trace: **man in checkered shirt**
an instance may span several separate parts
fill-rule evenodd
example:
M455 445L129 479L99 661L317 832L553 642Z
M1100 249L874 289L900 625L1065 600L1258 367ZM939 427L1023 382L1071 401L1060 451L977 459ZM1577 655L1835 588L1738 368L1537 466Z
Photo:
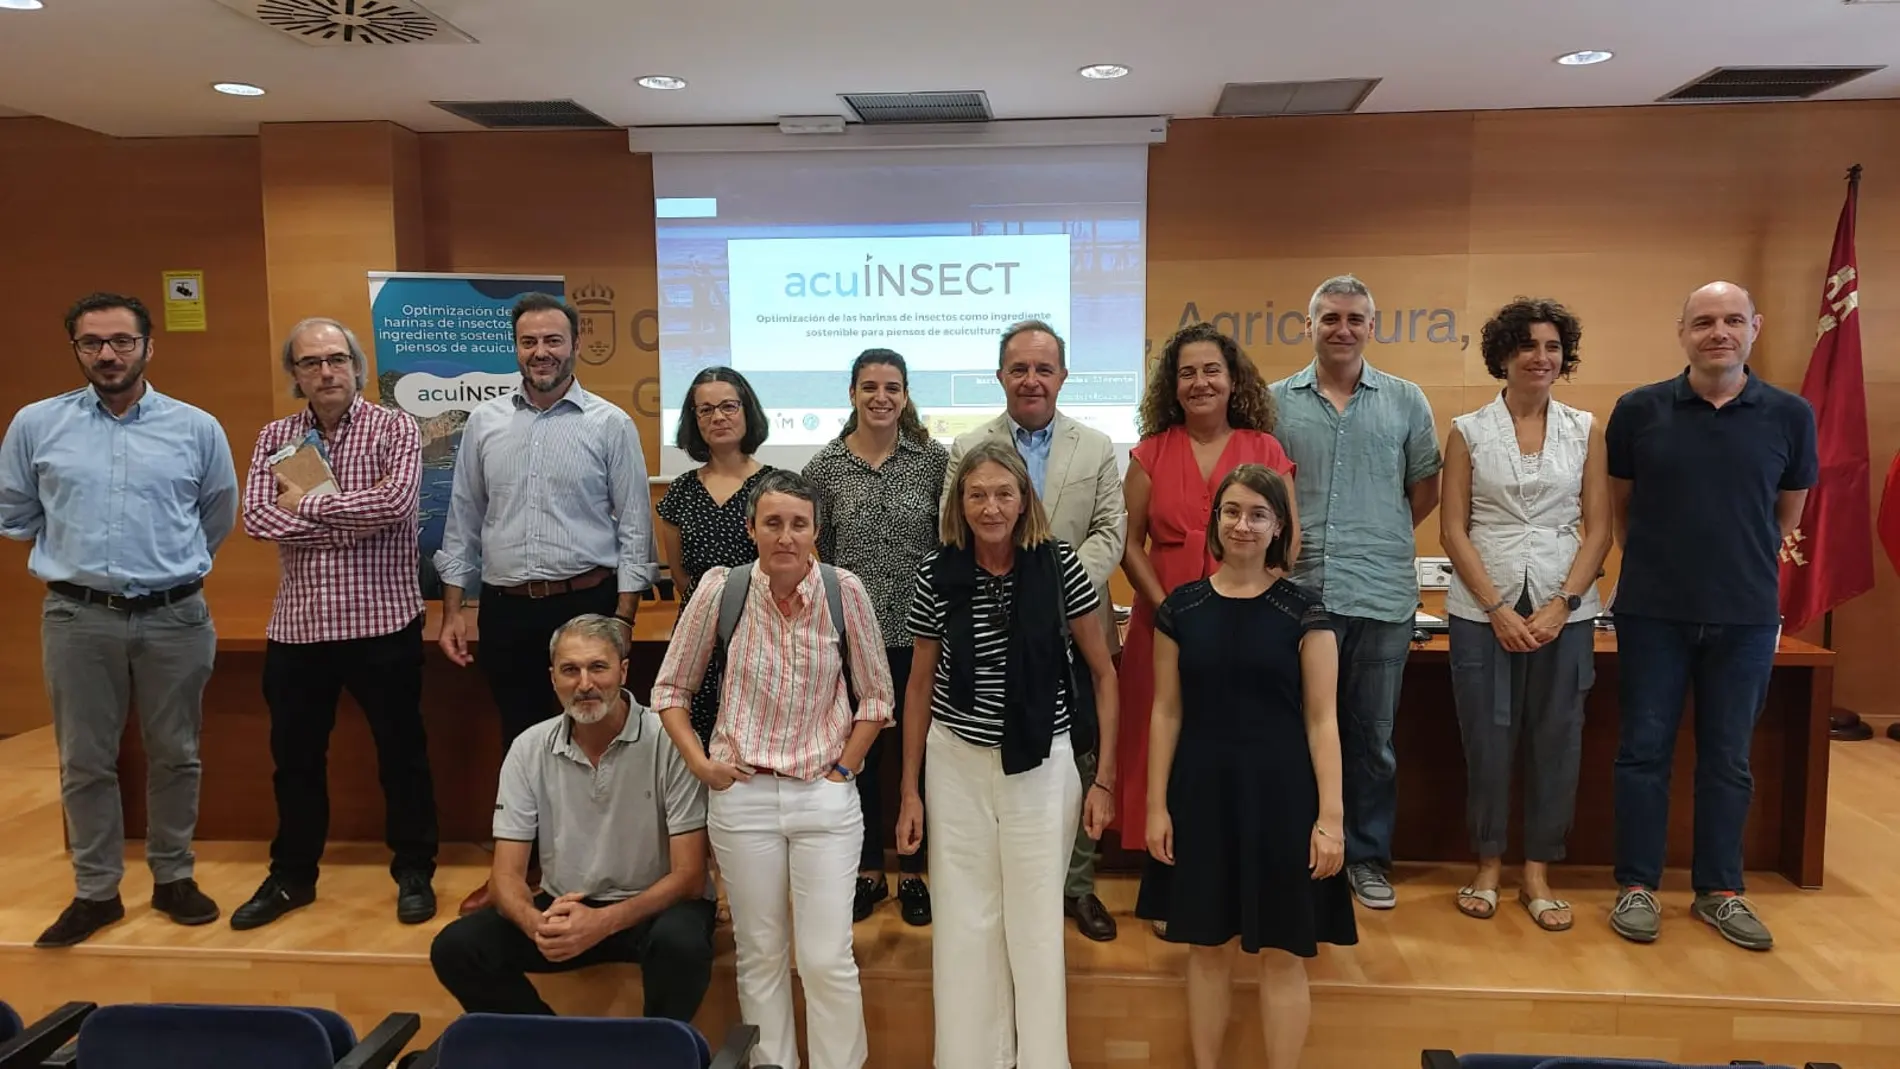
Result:
M293 326L281 354L295 396L309 401L307 408L264 427L253 453L241 510L247 534L278 545L282 571L267 635L263 685L271 716L271 745L279 829L271 847L270 873L253 896L231 916L233 929L255 929L312 902L328 829L327 750L341 692L346 688L362 708L376 745L400 922L416 925L435 916L432 882L439 834L421 709L423 604L418 583L418 507L421 449L419 427L408 413L367 402L360 393L367 379L367 360L355 336L337 320L312 317ZM334 476L334 486L300 486L274 471L275 459L305 444L320 451Z

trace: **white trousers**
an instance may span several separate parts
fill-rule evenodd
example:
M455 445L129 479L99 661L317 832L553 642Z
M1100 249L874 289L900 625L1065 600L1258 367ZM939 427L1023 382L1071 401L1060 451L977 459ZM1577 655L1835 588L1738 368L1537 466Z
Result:
M738 996L744 1021L761 1029L753 1063L797 1069L799 1063L790 966L793 949L806 1000L807 1041L813 1069L860 1069L868 1055L858 970L853 953L851 910L862 838L862 816L855 785L822 779L805 782L762 773L722 791L709 792L708 833L725 885L734 931Z
M1068 1069L1063 888L1080 813L1081 787L1067 735L1054 738L1049 756L1036 770L1005 776L999 750L970 744L939 723L928 733L925 795L933 900L933 980L936 1069Z

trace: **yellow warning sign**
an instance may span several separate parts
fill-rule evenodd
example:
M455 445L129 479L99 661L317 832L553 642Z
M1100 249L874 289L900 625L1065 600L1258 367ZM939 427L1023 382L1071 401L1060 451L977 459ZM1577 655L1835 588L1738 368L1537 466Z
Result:
M206 330L206 313L203 287L204 273L200 271L167 271L163 273L164 301L164 321L166 332L202 332Z

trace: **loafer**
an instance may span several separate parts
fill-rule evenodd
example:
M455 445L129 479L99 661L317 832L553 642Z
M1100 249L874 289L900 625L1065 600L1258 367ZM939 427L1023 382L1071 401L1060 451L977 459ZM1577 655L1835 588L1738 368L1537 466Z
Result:
M212 923L220 917L221 911L217 904L200 890L192 877L179 880L155 884L151 901L152 908L167 915L177 924L195 926Z
M433 918L437 911L437 901L432 886L432 876L422 873L404 873L396 877L398 888L396 915L400 923L410 925L423 923Z
M1095 894L1091 893L1078 897L1065 899L1065 913L1075 921L1078 931L1092 941L1103 942L1115 940L1117 933L1117 923Z
M1364 908L1380 910L1394 909L1396 905L1396 893L1382 867L1372 862L1360 862L1347 867L1348 881L1355 900Z
M861 875L856 880L853 905L853 922L861 922L870 916L877 903L889 897L888 881L881 875L875 878Z
M124 918L124 909L121 898L115 894L110 899L93 900L76 897L62 912L55 922L40 935L34 945L39 948L60 948L74 946L88 939L98 931Z
M912 876L900 879L898 894L901 916L905 923L912 926L929 926L932 919L931 901L928 887L921 878Z
M1658 938L1660 929L1660 906L1653 892L1642 886L1631 886L1622 892L1610 916L1611 927L1619 935L1633 942L1652 943Z
M470 915L488 907L491 903L490 884L486 881L463 899L458 908L458 915L463 916Z
M1693 914L1716 929L1724 938L1736 945L1750 950L1765 951L1773 947L1773 936L1744 897L1735 892L1719 892L1696 896L1692 908Z
M294 910L310 905L316 899L314 886L298 886L287 883L274 876L268 876L260 885L252 897L234 911L229 924L235 930L252 930L274 922Z

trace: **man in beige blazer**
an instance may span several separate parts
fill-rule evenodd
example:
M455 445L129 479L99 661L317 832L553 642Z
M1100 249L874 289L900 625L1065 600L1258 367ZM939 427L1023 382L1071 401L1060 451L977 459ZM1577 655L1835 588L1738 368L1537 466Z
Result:
M1110 626L1108 580L1122 557L1126 530L1126 507L1114 447L1108 436L1059 413L1055 403L1067 375L1065 343L1046 322L1031 320L1014 325L1002 336L997 377L1006 395L1007 412L956 439L950 457L942 507L951 508L957 468L964 453L987 439L1013 444L1024 460L1055 536L1074 547L1102 602L1100 617L1112 650L1118 648L1116 629ZM1065 908L1086 938L1106 942L1116 937L1116 923L1094 892L1095 842L1079 826L1065 889ZM1096 781L1097 753L1077 751L1076 760L1085 791Z

